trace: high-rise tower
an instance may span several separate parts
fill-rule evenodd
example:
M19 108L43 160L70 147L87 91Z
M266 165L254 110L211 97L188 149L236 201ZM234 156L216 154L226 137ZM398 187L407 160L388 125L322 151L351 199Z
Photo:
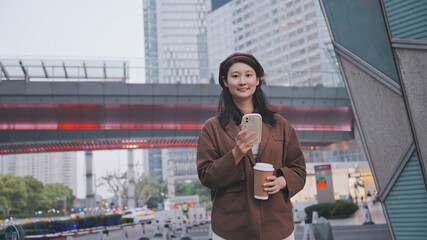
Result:
M303 0L281 1L275 0L267 1L245 0L226 1L212 0L212 9L207 18L207 29L209 64L209 68L216 76L219 63L228 55L236 51L250 53L257 57L265 69L266 75L265 77L267 84L290 86L314 86L318 85L329 86L343 86L336 59L328 32L319 4L317 0Z
M145 56L146 76L146 81L150 83L196 83L207 82L209 77L206 35L206 27L207 1L201 0L186 0L182 1L172 0L145 0L144 5Z

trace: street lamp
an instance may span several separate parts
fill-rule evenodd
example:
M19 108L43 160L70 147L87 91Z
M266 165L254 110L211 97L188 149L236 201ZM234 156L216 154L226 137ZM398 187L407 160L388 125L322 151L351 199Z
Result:
M67 208L67 202L66 204L67 197L65 196L63 197L56 197L57 200L63 200L64 202L64 207L65 211L64 212L64 216L66 216Z

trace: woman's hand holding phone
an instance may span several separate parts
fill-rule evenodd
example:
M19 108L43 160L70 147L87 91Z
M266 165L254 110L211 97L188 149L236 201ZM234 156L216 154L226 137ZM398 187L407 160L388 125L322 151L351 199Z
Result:
M236 139L235 138L236 143L235 147L232 149L232 153L236 161L238 161L251 149L253 145L258 139L258 138L253 131L249 131L248 129L243 129L237 134Z

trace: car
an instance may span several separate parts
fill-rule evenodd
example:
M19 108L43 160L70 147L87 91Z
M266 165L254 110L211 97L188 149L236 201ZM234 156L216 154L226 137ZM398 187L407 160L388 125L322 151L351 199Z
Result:
M149 239L152 240L157 240L155 239L160 240L166 239L163 237L163 233L158 232L154 234L152 238Z
M134 223L150 222L154 220L154 211L149 209L139 208L135 208L133 209L129 209L125 211L124 212L122 218L129 218L133 219Z

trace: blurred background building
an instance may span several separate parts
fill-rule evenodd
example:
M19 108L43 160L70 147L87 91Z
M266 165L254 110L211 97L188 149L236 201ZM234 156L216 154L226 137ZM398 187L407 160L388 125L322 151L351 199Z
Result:
M196 84L209 82L208 58L206 31L206 16L208 12L210 2L197 0L180 1L170 0L147 0L143 2L144 8L145 57L146 75L146 83L181 83L186 84L191 83ZM148 159L150 172L149 175L151 179L160 182L168 182L169 195L174 194L174 179L187 174L191 175L191 179L197 179L197 175L194 173L196 161L195 154L195 149L181 148L183 149L152 149L148 150ZM173 176L167 176L168 169ZM181 164L186 161L192 164ZM173 170L169 170L172 166Z
M163 173L163 162L162 149L158 148L159 149L152 149L148 150L148 164L149 174L148 174L151 180L156 181L160 183L163 183L165 177L167 177Z
M207 29L209 64L209 68L216 78L217 75L219 63L232 52L238 51L250 53L257 57L265 69L267 84L289 86L343 86L336 59L328 32L318 1L314 0L272 1L239 0L219 1L212 0L212 8L207 17Z
M143 1L144 7L145 58L146 74L146 82L151 83L198 83L208 81L208 62L206 32L207 1L193 0L180 1L170 0L148 0Z
M52 153L22 154L0 155L0 174L10 174L21 177L28 176L32 176L40 181L44 184L57 183L61 183L73 190L73 195L77 195L77 189L76 152L56 152Z

